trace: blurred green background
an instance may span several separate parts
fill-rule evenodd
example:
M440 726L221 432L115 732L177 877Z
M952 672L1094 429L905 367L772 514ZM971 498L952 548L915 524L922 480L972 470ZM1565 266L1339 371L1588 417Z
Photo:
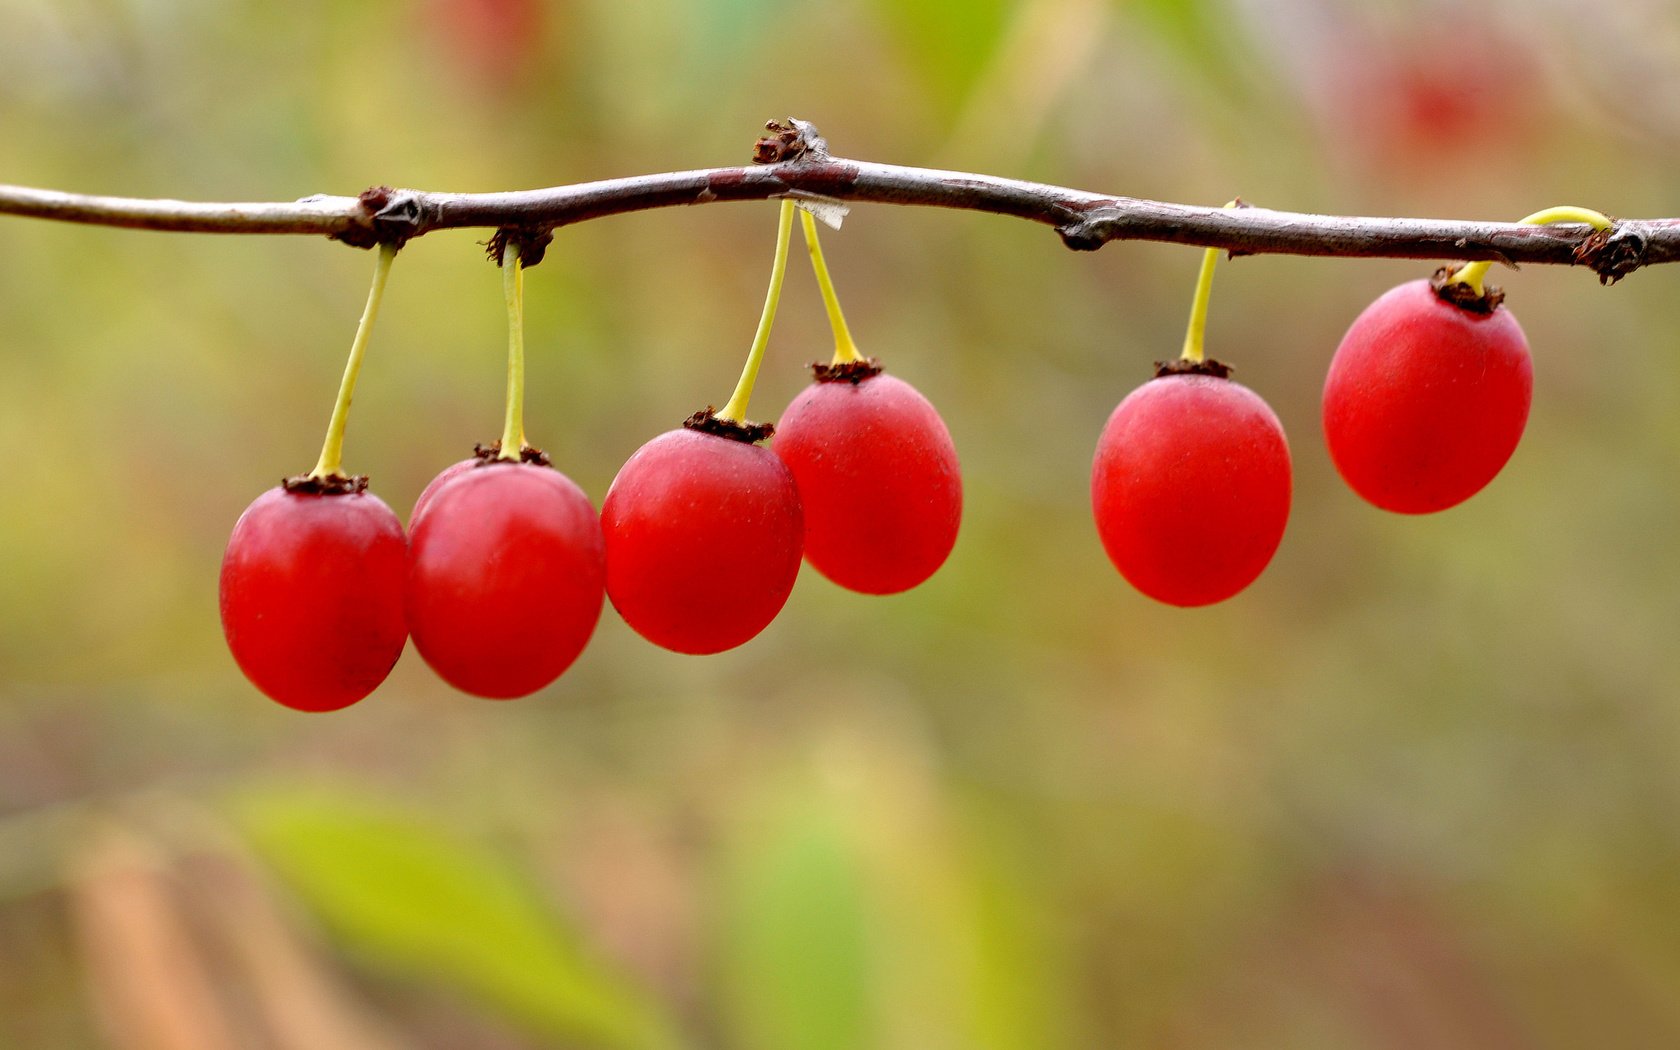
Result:
M215 607L220 549L239 511L265 487L312 464L371 268L369 255L315 238L170 236L0 218L0 434L9 462L0 503L0 1046L34 1048L844 1048L1671 1047L1680 1044L1680 450L1679 273L1656 269L1604 290L1585 272L1535 266L1499 277L1536 353L1536 405L1523 445L1496 483L1466 506L1418 520L1370 510L1339 483L1322 447L1316 399L1339 335L1370 299L1433 263L1248 257L1220 267L1207 345L1277 409L1292 440L1297 488L1290 530L1269 572L1233 602L1193 612L1152 604L1111 572L1088 516L1089 456L1107 412L1180 342L1199 252L1140 243L1074 255L1049 230L986 215L860 206L825 245L859 342L940 406L965 463L964 534L945 569L911 594L866 599L806 571L779 621L741 650L700 660L652 649L608 611L581 662L543 694L505 705L454 695L410 652L374 697L333 716L300 716L259 696L225 654ZM1509 219L1561 202L1642 218L1680 213L1680 14L1669 0L1352 4L1332 0L727 2L0 0L0 181L92 192L215 200L282 200L373 185L492 191L745 161L765 118L812 119L841 156L982 171L1161 199L1339 213ZM740 204L632 215L566 229L527 279L532 436L596 500L639 444L730 391L761 305L775 206ZM432 474L500 431L503 339L499 278L467 230L423 237L399 257L350 425L347 462L402 514ZM753 415L774 418L830 343L813 281L794 267Z

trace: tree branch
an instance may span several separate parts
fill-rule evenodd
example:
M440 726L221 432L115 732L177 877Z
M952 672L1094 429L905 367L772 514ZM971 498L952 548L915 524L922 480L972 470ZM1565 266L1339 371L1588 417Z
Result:
M761 164L646 175L526 191L468 194L373 188L356 197L315 196L291 203L204 203L81 195L0 184L0 214L137 229L238 234L322 234L360 247L410 239L440 229L487 228L538 231L623 213L675 206L802 196L840 201L950 208L1013 216L1053 227L1070 249L1093 250L1112 240L1149 240L1224 249L1236 254L1274 253L1317 256L1479 260L1588 266L1608 283L1646 265L1680 261L1680 219L1620 220L1604 234L1576 225L1532 226L1518 223L1320 215L1255 208L1227 209L1145 200L978 174L908 167L830 157L812 125L795 120L758 143Z

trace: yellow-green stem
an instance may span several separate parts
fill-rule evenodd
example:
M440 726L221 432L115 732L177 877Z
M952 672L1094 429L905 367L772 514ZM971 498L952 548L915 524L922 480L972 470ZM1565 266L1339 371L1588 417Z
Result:
M383 243L378 248L372 286L353 341L318 463L308 477L323 479L342 475L342 454L345 431L356 383L397 247L393 244Z
M746 413L754 385L769 339L779 301L787 260L791 231L794 203L791 199L784 199L781 206L772 272L763 312L743 372L731 397L724 407L713 415L718 419L736 423L745 422Z
M808 211L800 208L800 218L813 270L821 291L835 340L835 351L831 363L837 365L859 360L861 356L844 318L822 251L814 218Z
M522 296L523 292L523 264L517 244L507 238L501 253L502 282L508 321L508 357L506 417L498 459L519 461L525 445L525 434L523 424L523 406L525 381Z
M1208 307L1213 277L1219 250L1210 248L1205 250L1193 299L1189 321L1181 355L1182 359L1198 363L1204 360L1204 341Z
M1608 230L1614 225L1610 219L1597 211L1573 206L1557 206L1537 212L1520 220L1521 224L1543 225L1564 222L1579 223L1591 226L1595 230ZM1458 283L1468 285L1478 296L1485 293L1484 280L1493 263L1490 259L1465 264L1447 278L1447 283Z
M1204 342L1208 305L1214 272L1220 249L1205 249L1193 299L1190 317L1181 355L1182 360L1199 363L1204 360ZM1224 204L1225 210L1238 206L1237 199Z

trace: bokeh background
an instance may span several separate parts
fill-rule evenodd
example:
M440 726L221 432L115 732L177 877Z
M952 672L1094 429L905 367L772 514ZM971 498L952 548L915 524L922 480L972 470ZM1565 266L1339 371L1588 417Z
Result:
M370 272L370 256L320 239L138 234L0 217L0 1047L33 1048L678 1048L1620 1048L1680 1046L1680 294L1661 268L1605 290L1584 272L1535 266L1501 276L1536 353L1536 406L1523 444L1501 478L1466 506L1418 520L1373 511L1340 485L1322 447L1316 399L1339 334L1369 300L1433 263L1248 257L1220 267L1208 343L1285 421L1297 467L1292 525L1270 570L1235 601L1192 612L1152 604L1111 571L1088 518L1089 457L1106 413L1180 343L1199 251L1142 243L1074 255L1049 230L987 215L860 206L825 245L859 342L940 406L963 457L968 505L958 549L935 579L903 597L861 598L806 570L780 620L741 650L697 660L652 649L608 611L583 659L552 689L510 704L452 694L411 651L368 701L326 717L282 710L247 685L224 650L216 613L216 568L232 521L259 491L312 464ZM1340 213L1509 219L1561 202L1642 218L1680 213L1680 14L1669 0L1492 0L1478 5L1307 0L922 0L587 3L540 0L0 0L0 181L92 192L218 200L281 200L375 184L488 191L745 161L765 118L814 120L840 155L1019 176L1141 197ZM627 216L565 229L528 279L531 437L597 500L635 447L731 389L761 305L775 205L734 204ZM466 230L423 237L399 257L351 422L347 463L404 515L429 476L500 431L504 349L498 273ZM830 344L814 284L797 257L753 415L774 418Z

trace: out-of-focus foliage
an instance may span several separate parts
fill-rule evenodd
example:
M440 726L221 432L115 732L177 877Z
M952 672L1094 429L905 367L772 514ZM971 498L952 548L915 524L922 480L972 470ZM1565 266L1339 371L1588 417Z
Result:
M1294 515L1275 563L1248 593L1211 610L1169 610L1131 592L1107 564L1088 515L1089 457L1107 412L1179 345L1199 252L1143 243L1069 254L1050 231L983 215L859 206L824 246L861 345L939 405L964 459L967 516L952 561L916 592L881 600L846 594L807 570L780 620L742 650L699 660L652 650L608 612L579 664L542 695L502 705L450 693L411 651L373 698L336 715L301 717L256 695L223 651L214 600L220 549L238 512L265 487L312 464L368 278L369 256L319 239L159 235L0 218L0 440L11 455L0 507L0 1047L482 1048L655 1046L826 1047L1660 1047L1680 1044L1680 648L1678 267L1658 267L1604 290L1587 273L1536 266L1498 276L1535 349L1537 397L1525 441L1499 480L1463 507L1418 520L1373 511L1342 487L1322 448L1316 401L1336 340L1370 299L1435 263L1250 257L1220 267L1207 347L1275 407L1297 467ZM816 122L839 155L1002 173L1136 196L1338 213L1508 218L1565 202L1632 217L1680 214L1680 16L1666 0L1379 4L1281 0L625 4L466 0L210 4L204 0L8 0L0 6L0 182L203 200L285 199L382 183L448 190L517 188L744 161L764 119L792 114ZM596 500L640 443L730 392L762 301L774 207L718 204L565 227L527 282L531 437ZM357 396L346 458L402 514L432 474L500 431L503 340L499 278L467 231L423 237L399 256ZM793 266L753 415L773 419L829 344L813 281Z
M314 793L282 785L239 799L238 810L255 845L315 908L350 948L381 968L422 980L432 978L457 983L541 1032L609 1047L656 1048L678 1045L652 1004L641 1002L587 959L575 936L542 906L519 874L484 851L454 841L411 814L380 810L343 793Z

